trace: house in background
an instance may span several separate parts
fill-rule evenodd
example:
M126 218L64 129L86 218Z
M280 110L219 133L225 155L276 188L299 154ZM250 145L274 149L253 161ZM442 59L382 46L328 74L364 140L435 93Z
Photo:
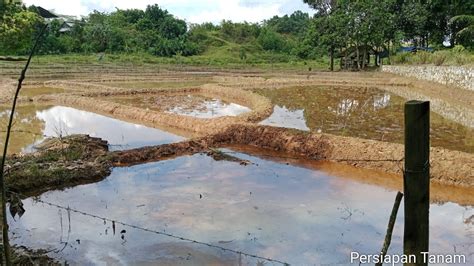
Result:
M30 7L36 9L36 13L38 13L38 15L42 17L46 20L49 21L58 18L58 16L52 12L43 8L39 6L34 6Z
M74 22L70 21L64 21L60 29L59 28L59 33L67 33L71 31L74 25Z

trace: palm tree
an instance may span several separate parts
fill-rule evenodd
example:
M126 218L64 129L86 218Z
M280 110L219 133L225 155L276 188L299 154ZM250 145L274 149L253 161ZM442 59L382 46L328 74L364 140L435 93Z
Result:
M474 46L474 15L459 15L452 18L449 22L451 26L453 35L452 37L454 42L451 44L457 44L455 43L461 44L464 46Z

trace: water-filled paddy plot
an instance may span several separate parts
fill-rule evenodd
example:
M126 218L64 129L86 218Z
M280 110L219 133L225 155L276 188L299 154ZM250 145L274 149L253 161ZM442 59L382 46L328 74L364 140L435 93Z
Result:
M26 197L23 202L26 212L21 218L9 216L13 244L34 249L50 250L48 256L73 265L94 264L129 265L254 265L276 265L281 262L297 265L350 264L350 251L366 254L378 254L382 246L390 213L397 190L402 190L402 179L380 165L366 169L355 163L340 165L335 158L321 157L325 162L315 160L317 155L326 153L308 151L306 147L325 148L340 151L354 143L363 143L355 153L376 154L377 159L400 155L401 147L391 143L403 143L403 104L405 99L383 90L366 86L309 85L310 77L303 76L285 83L275 77L257 78L255 84L235 74L206 72L200 73L134 73L131 69L113 74L105 74L99 77L72 73L69 80L49 81L44 84L27 86L16 115L10 153L34 152L34 145L49 137L60 137L73 134L87 134L107 140L110 152L134 149L186 141L199 143L209 150L222 152L240 160L223 160L202 152L190 152L185 156L176 156L171 149L165 151L169 157L147 160L137 165L116 164L110 176L99 182L76 186L63 190L52 190L35 197ZM474 234L472 187L461 187L468 183L433 184L430 215L430 252L439 254L454 253L467 255L468 262L472 263L472 238ZM433 112L431 116L431 131L432 145L441 149L440 156L459 154L469 162L474 149L474 129L449 120ZM389 254L400 254L403 250L403 206L399 212ZM1 107L0 122L5 125L9 112L7 107ZM263 141L252 135L254 131L269 135ZM35 79L42 82L49 79L39 71ZM282 154L282 150L298 150L302 154ZM342 74L346 80L352 81L353 74ZM206 147L207 143L221 143L219 147ZM314 146L304 146L306 140L314 141ZM370 76L370 82L380 82L377 77ZM386 151L385 147L396 148L398 152ZM292 128L276 132L275 127ZM249 257L244 254L256 254L261 258ZM176 133L188 130L194 134ZM374 146L374 151L361 149ZM271 263L263 258L278 260ZM305 86L293 86L299 82ZM360 77L353 82L362 82Z
M220 99L207 97L196 94L175 93L171 94L158 95L134 96L122 96L110 98L112 101L146 109L155 110L168 113L190 116L200 118L213 118L225 116L236 116L250 111L250 108L234 103L229 103Z
M14 134L9 147L10 153L17 153L21 151L31 151L35 143L37 143L48 137L59 137L74 134L88 134L93 137L103 138L109 142L109 150L126 149L175 142L185 139L181 137L161 130L122 121L93 113L68 107L58 106L23 106L18 108L15 117L15 122L13 128ZM0 114L0 124L6 124L9 112L6 107Z
M403 143L403 105L406 100L390 93L376 89L369 89L346 87L291 87L280 89L255 89L256 92L270 98L275 105L274 113L260 124L287 127L346 136L378 140L390 142ZM474 129L462 125L444 118L432 111L431 116L431 145L445 148L474 153Z
M244 154L232 154L250 161L252 165L244 166L232 162L216 161L204 155L187 156L176 159L126 168L116 168L110 177L99 183L80 186L63 191L54 191L43 194L41 200L61 205L67 203L69 207L153 230L177 235L249 253L282 260L295 265L349 263L348 250L355 250L361 253L376 254L379 250L385 233L387 220L396 191L331 175L321 171L279 163ZM121 264L153 264L170 263L201 264L237 264L242 259L244 263L256 264L255 260L220 250L122 226L117 224L114 232L111 223L37 203L34 199L27 199L25 203L26 212L22 218L11 222L16 244L62 251L51 255L74 264L104 263ZM452 203L432 205L431 228L431 251L440 252L454 248L461 254L468 254L474 225L465 221L473 214L473 209ZM396 225L391 253L402 252L402 215ZM378 203L376 208L372 205L375 199ZM368 171L366 175L376 175Z

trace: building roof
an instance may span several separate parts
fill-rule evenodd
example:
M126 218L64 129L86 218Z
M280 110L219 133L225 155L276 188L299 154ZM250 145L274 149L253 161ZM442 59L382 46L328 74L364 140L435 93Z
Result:
M35 7L37 10L39 15L44 18L48 19L49 18L57 18L58 16L51 12L39 6L35 6Z

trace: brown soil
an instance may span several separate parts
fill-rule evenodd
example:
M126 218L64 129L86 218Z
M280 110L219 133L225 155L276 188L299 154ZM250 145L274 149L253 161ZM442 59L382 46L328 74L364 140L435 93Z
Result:
M474 97L472 93L455 91L440 85L433 86L427 83L383 73L321 72L313 72L309 74L287 73L227 72L178 72L156 71L144 68L131 69L125 67L102 70L91 78L92 68L78 66L71 70L58 66L58 69L46 70L38 69L33 71L36 80L43 80L53 73L58 76L58 70L62 70L73 78L68 80L56 80L48 81L43 84L32 82L30 86L41 86L59 88L66 92L60 95L43 95L31 98L35 101L69 106L155 127L168 128L175 132L181 132L198 138L186 142L113 153L115 165L132 164L206 151L210 147L221 147L232 144L249 145L286 153L310 159L336 162L362 168L375 169L400 175L402 171L403 146L399 144L322 134L315 134L286 129L258 126L250 123L258 122L270 115L273 106L267 98L247 91L256 88L260 89L315 85L334 86L345 86L383 89L400 95L431 100L434 110L444 116L472 127L473 101ZM212 119L202 119L171 114L155 110L147 110L105 100L98 100L97 97L112 97L120 95L158 95L171 92L187 92L192 91L204 96L217 97L225 101L233 102L250 107L252 112L233 117L224 117ZM474 183L473 155L444 149L432 148L432 179L435 183L465 187L472 187ZM163 80L191 80L196 76L211 78L214 83L190 88L126 88L114 87L113 82L124 82L142 81L153 82Z
M355 167L351 165L347 165L335 162L325 161L317 161L309 159L303 159L293 155L285 154L271 150L245 145L231 145L227 147L235 151L251 154L253 156L260 157L266 160L272 160L281 163L288 163L297 166L315 170L323 171L331 175L352 180L357 180L358 182L376 185L389 188L393 190L403 191L403 179L401 174L390 173L377 169L369 170ZM464 206L470 206L474 204L474 198L465 196L474 194L474 187L464 187L441 184L435 182L431 182L430 187L430 197L432 203L455 202Z
M55 138L47 139L37 147L38 151L27 155L8 157L6 168L6 180L7 186L10 191L20 193L24 195L38 195L48 190L65 188L81 184L96 182L101 180L109 175L111 166L108 159L108 149L107 142L97 138L93 138L86 135L73 135L62 139Z
M403 171L403 145L391 143L338 136L327 134L318 134L289 129L249 124L234 124L219 133L196 139L174 144L168 144L155 147L149 147L113 153L113 161L116 166L127 165L159 160L205 151L210 147L225 147L229 145L247 145L284 153L304 159L309 159L319 161L330 161L367 169L382 170L386 172L401 175ZM474 187L474 159L472 154L436 148L431 148L431 178L434 183L467 187Z
M170 110L175 107L180 107L184 111L207 111L203 103L211 99L196 95L180 94L167 94L165 95L155 95L139 97L135 96L123 96L113 97L111 100L115 102L127 105L135 106L144 109L148 108L157 111L166 112Z

